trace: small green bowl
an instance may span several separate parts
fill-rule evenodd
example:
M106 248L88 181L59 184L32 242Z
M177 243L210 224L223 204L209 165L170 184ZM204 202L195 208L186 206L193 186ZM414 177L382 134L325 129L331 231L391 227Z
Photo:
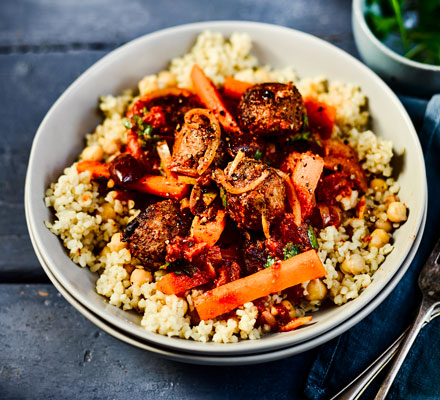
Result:
M367 24L365 18L366 0L353 0L352 5L352 27L357 48L364 62L377 73L395 90L403 94L424 97L429 97L440 92L440 66L431 65L422 63L408 59L397 53L385 45L372 33Z

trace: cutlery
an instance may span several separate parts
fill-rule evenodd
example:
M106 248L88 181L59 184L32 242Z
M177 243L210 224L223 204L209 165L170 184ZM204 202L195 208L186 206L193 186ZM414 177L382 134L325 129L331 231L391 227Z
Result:
M408 327L388 348L355 379L329 400L358 400L366 389L375 378L391 360L397 352L404 338L410 327ZM435 318L440 316L440 307L437 307L432 314L430 319L425 322L425 325Z
M416 319L410 329L401 347L394 360L386 377L374 400L384 400L403 362L422 327L424 326L425 322L430 320L436 306L440 304L440 238L436 244L427 261L421 270L418 281L419 287L423 295Z

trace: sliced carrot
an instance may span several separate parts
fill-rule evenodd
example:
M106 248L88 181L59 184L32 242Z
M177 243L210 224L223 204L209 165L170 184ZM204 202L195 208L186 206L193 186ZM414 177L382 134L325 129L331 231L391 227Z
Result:
M305 219L312 212L314 205L314 193L317 185L322 173L324 165L324 160L319 156L308 152L306 153L302 153L297 160L291 176L296 193L301 204L302 218Z
M284 332L291 331L311 321L312 319L312 317L311 316L308 316L304 317L296 318L291 321L279 329L280 332Z
M319 134L322 139L327 139L331 137L333 132L333 128L335 124L336 116L336 108L332 106L325 103L320 102L315 99L311 98L307 98L304 102L306 107L309 125L311 129Z
M250 87L254 85L254 84L243 81L238 80L233 78L229 76L228 75L225 79L224 84L224 93L225 95L236 99L240 99L243 93Z
M215 271L212 267L207 270L197 270L191 277L183 273L178 275L173 272L166 275L162 277L156 285L156 288L162 292L168 295L172 295L173 294L179 296L183 295L185 291L204 284L212 280L215 276Z
M216 87L205 74L201 68L196 64L192 67L191 76L192 82L195 91L204 105L213 112L215 116L226 131L233 133L239 132L239 128L235 120L226 108L222 99Z
M201 218L199 216L195 216L191 227L191 235L195 240L197 242L202 243L206 243L210 246L214 246L219 239L225 227L226 221L226 214L225 210L219 209L216 216L215 220L203 223Z
M206 292L194 299L195 307L201 319L205 320L213 318L230 311L246 303L301 283L310 280L325 276L326 271L315 250L311 250L277 263L268 268L243 278L231 282Z
M186 196L189 190L189 185L183 184L178 183L177 180L171 179L164 176L146 175L138 181L134 183L124 186L128 189L136 191L150 194L162 197L180 200Z
M77 163L76 166L77 172L80 173L87 171L90 171L92 179L97 179L95 178L102 177L109 178L110 176L109 170L107 165L96 161L85 160Z

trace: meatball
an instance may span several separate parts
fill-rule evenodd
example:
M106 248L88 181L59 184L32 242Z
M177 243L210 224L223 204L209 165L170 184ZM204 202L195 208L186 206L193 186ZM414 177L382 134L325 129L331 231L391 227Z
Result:
M156 268L165 263L167 242L177 236L184 236L188 233L190 226L190 219L180 211L179 202L167 200L149 206L146 210L139 214L138 217L128 224L123 237L123 241L128 242L130 249L132 255L151 268Z
M262 83L250 87L243 95L238 106L238 121L243 130L247 130L256 137L263 136L290 136L301 132L303 126L306 109L301 95L295 86L291 83L287 84L275 83Z
M228 179L225 189L228 192L229 185L236 189L248 187L252 187L252 183L261 178L264 173L265 179L254 188L239 194L227 193L227 210L232 219L237 223L239 227L255 230L262 229L262 216L264 215L268 224L281 217L286 212L286 191L283 180L277 173L276 170L256 160L248 158L243 158ZM229 163L226 172L234 163Z
M176 139L173 148L173 153L170 165L170 169L175 172L192 176L197 176L203 174L210 165L219 165L225 157L225 144L221 142L221 127L211 111L204 109L197 108L191 110L185 114L185 122L182 128L176 135Z

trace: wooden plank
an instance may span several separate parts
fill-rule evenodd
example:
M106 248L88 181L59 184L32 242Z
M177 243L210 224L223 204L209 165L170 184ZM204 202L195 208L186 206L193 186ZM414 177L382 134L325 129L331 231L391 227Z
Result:
M0 1L0 51L4 52L57 50L63 52L70 48L91 49L111 48L141 35L167 27L192 22L212 20L252 20L282 25L308 32L338 44L350 51L354 51L350 25L350 2L343 0L315 0L311 2L307 0L273 0L269 2L265 0L230 0L214 1L192 0L167 0L145 2L141 0L110 2L103 0L78 1L74 0L47 0L43 2L35 0Z
M5 399L28 398L69 399L85 398L176 399L246 399L267 398L286 399L299 398L302 391L300 383L304 381L314 352L263 365L236 367L212 367L188 365L162 359L149 352L130 346L110 336L93 325L64 300L52 285L2 285L0 287L0 321L0 397Z
M0 79L2 83L2 92L0 110L0 130L2 138L0 142L0 218L0 266L0 282L32 281L48 281L35 256L28 237L24 213L24 184L29 153L34 135L42 119L53 103L69 84L87 68L106 53L105 51L76 51L65 54L59 53L0 55Z

